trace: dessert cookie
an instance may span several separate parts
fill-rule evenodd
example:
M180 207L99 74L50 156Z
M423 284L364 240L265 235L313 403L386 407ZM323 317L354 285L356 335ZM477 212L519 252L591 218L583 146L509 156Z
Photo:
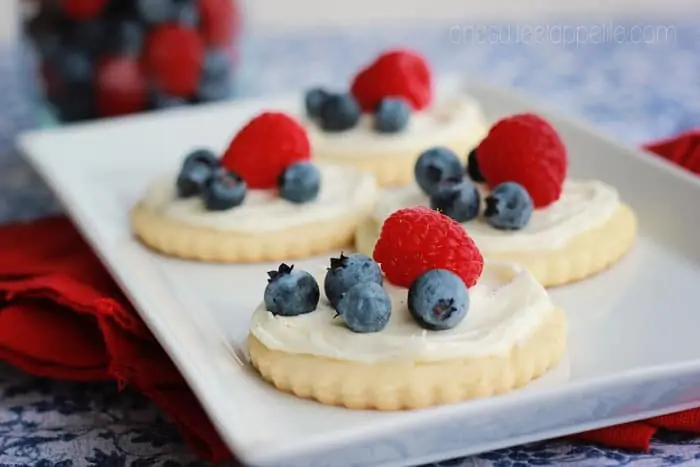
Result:
M527 384L553 367L565 353L567 330L564 312L553 305L545 290L529 272L511 263L483 262L481 254L462 227L444 215L424 207L399 210L387 219L372 259L359 253L331 259L329 270L306 272L284 264L270 273L263 302L253 313L248 341L251 362L264 379L283 391L331 405L339 405L347 408L389 410L414 409L504 393Z
M233 139L222 158L207 150L198 150L188 154L178 174L168 174L152 182L141 199L130 212L133 232L148 246L164 254L187 259L216 262L254 262L302 257L343 247L352 241L357 226L370 212L376 200L378 189L373 176L345 167L323 164L315 165L309 162L310 148L307 136L302 126L284 113L265 112L251 120Z
M354 78L349 92L334 93L322 88L310 89L305 96L306 122L315 158L321 161L347 165L372 173L383 187L404 185L412 181L413 166L420 153L427 148L439 145L449 147L465 160L468 153L485 136L487 127L479 105L471 97L465 96L434 100L431 71L424 58L414 52L406 50L391 50L380 55Z
M415 167L416 184L383 192L372 216L361 225L356 236L356 247L360 252L370 253L379 235L381 223L395 210L409 206L425 205L441 211L463 225L487 259L514 261L526 268L546 287L573 282L596 274L619 260L631 247L636 236L637 226L636 216L630 207L622 202L614 187L596 180L581 181L566 179L567 161L565 147L553 127L539 117L531 114L521 114L504 119L494 125L489 134L469 157L466 177L455 154L440 148L427 151L420 157Z

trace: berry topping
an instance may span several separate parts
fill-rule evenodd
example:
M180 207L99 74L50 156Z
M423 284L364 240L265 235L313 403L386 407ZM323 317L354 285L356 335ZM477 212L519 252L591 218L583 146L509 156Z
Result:
M333 307L336 308L344 293L352 287L358 284L371 282L379 284L383 284L383 278L381 270L376 262L364 255L358 253L347 256L341 253L340 257L336 258L331 258L329 267L324 280L324 293Z
M140 53L144 40L144 29L137 19L127 18L116 18L107 21L105 27L106 31L102 46L104 51L111 54L119 55L123 54L131 56L135 56Z
M196 27L199 22L199 12L195 1L189 0L137 0L137 6L141 17L151 24L167 23L179 23L184 26L191 27Z
M198 0L197 3L199 9L199 13L201 34L208 46L217 47L226 47L234 36L237 24L236 3L230 0Z
M435 192L440 184L448 180L457 181L461 180L464 176L462 163L454 152L445 147L436 147L427 150L421 154L416 163L414 169L414 173L416 181L423 191L429 196Z
M390 97L381 100L377 107L374 117L374 129L381 133L395 133L404 130L408 125L412 109L409 103L402 98L394 98Z
M452 219L461 223L469 221L477 217L479 213L480 203L480 196L478 191L472 183L465 179L460 181L448 181L441 183L430 198L430 204L431 208L438 210Z
M197 97L200 102L208 102L226 99L230 94L231 88L229 58L224 50L213 50L206 53L204 61L197 93Z
M295 270L293 265L281 263L277 271L268 271L268 283L264 292L264 302L267 310L275 315L288 316L295 316L312 312L316 309L320 298L320 290L315 278L305 271Z
M468 154L467 173L471 180L476 183L481 183L485 181L485 180L479 168L478 162L476 154L476 147Z
M407 299L407 304L411 315L420 326L429 330L444 330L453 328L465 318L469 307L469 296L467 288L461 278L450 271L442 269L434 269L426 272L418 277L410 286Z
M529 113L525 113L502 119L493 126L485 139L480 143L477 153L478 165L487 183L492 187L507 181L517 182L527 190L536 208L546 207L560 198L567 169L567 158L565 146L554 128L539 116Z
M163 91L175 96L184 97L190 97L196 92L199 82L204 56L204 49L202 41L195 30L174 24L167 24L154 28L148 35L144 52L146 65L157 86Z
M520 184L513 182L505 182L495 187L485 200L486 207L484 213L487 222L494 228L504 230L517 230L521 229L527 225L531 217L533 210L533 202L527 190Z
M359 121L361 114L361 110L355 98L350 94L336 94L328 96L323 103L319 112L320 125L323 130L330 132L336 132L348 130L356 126Z
M279 178L278 182L279 196L293 203L305 203L316 199L319 193L321 181L319 170L313 165L307 162L299 162L290 165L283 171Z
M220 211L230 209L239 205L244 201L247 189L245 181L237 174L230 172L223 168L218 168L212 175L205 184L202 191L202 199L207 210L212 211Z
M274 112L265 112L254 118L236 134L222 158L222 165L229 170L239 174L252 189L269 189L276 188L280 174L291 164L308 160L310 156L310 143L305 130L298 122L284 113Z
M60 0L60 5L61 9L65 15L73 20L79 21L91 19L97 17L101 12L107 3L107 0Z
M352 82L351 90L364 112L372 112L383 98L392 96L405 98L415 110L420 110L428 106L432 99L432 79L429 67L425 59L415 52L406 50L392 50L382 54L366 68L359 72Z
M136 59L124 56L103 59L98 65L95 82L95 95L98 114L102 116L112 116L125 115L143 110L148 102L147 81Z
M461 225L443 214L423 206L397 210L385 220L378 240L374 249L373 256L390 282L398 286L409 287L417 277L432 269L447 269L458 275L468 287L474 286L483 271L483 258L477 247Z
M312 88L306 92L304 102L306 113L310 118L320 118L321 110L322 106L331 94L323 88Z
M369 282L367 283L359 283L351 287L344 293L337 306L337 312L351 331L358 333L369 333L378 332L385 328L389 321L391 314L391 302L389 296L381 285L375 282Z
M210 151L205 149L199 149L192 152L186 157L184 161L176 182L177 192L179 197L191 197L201 194L204 187L219 166L218 158Z

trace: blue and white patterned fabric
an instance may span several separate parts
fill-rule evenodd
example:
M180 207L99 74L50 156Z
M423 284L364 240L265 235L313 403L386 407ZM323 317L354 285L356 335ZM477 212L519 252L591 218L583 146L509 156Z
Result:
M386 46L407 45L427 53L437 71L458 71L488 78L491 82L514 86L554 105L592 121L619 140L636 144L700 125L700 23L666 22L591 23L578 25L554 23L535 25L474 25L465 20L439 26L363 31L337 31L321 35L299 34L249 36L246 46L241 90L251 95L283 92L314 84L343 85L356 67ZM68 467L79 466L199 466L172 427L148 401L131 391L118 392L114 384L82 384L49 381L28 376L0 364L0 466ZM36 124L36 112L15 50L0 51L0 222L37 217L60 209L48 190L12 149L13 135ZM655 440L651 452L639 454L559 441L539 443L443 462L439 466L512 467L559 465L594 466L700 465L700 439L666 436Z

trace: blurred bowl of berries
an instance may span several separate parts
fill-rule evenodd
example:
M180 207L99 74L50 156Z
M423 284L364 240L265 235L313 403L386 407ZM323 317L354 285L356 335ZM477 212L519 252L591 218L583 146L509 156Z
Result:
M224 100L233 96L240 46L240 0L40 0L25 2L25 34L36 53L41 94L51 115L59 122L72 122L124 115L179 106Z

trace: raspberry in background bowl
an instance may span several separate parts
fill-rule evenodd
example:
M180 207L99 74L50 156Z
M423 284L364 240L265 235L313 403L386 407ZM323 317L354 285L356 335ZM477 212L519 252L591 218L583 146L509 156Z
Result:
M56 118L63 122L73 122L227 99L232 96L234 72L238 64L238 50L240 23L240 5L238 0L41 0L24 2L26 16L25 33L36 51L39 63L37 67L44 98Z

